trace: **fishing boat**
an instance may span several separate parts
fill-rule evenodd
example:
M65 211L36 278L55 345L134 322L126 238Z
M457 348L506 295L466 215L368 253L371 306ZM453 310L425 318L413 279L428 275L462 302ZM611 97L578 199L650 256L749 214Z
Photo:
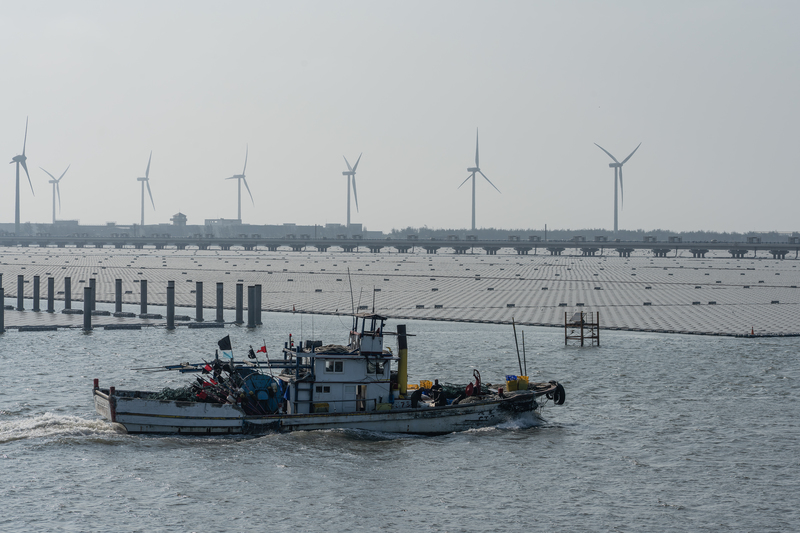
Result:
M558 406L564 403L565 393L562 385L554 381L530 384L521 377L496 388L482 384L479 371L473 370L473 380L463 387L443 386L424 380L419 385L407 383L408 356L406 327L398 324L396 332L385 332L385 317L372 313L355 314L347 345L323 344L319 340L296 344L289 338L277 359L268 359L265 345L256 352L251 346L246 360L234 362L229 335L218 343L223 355L208 362L179 364L155 368L198 375L186 388L154 391L103 389L94 379L93 394L96 411L123 432L202 435L225 434L258 434L267 432L348 428L383 432L435 435L494 425L524 413L531 413L536 421L541 421L541 408L549 399ZM383 345L385 336L397 336L398 354Z

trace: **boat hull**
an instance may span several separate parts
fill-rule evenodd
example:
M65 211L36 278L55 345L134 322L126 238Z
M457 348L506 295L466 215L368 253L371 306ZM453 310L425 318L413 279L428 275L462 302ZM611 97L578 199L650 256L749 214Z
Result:
M426 407L350 413L317 413L313 414L249 416L235 405L146 399L148 392L118 391L112 395L105 391L95 388L94 399L97 412L113 423L121 430L132 433L191 434L198 435L231 434L330 429L356 429L390 433L401 433L434 435L496 425L520 413L532 413L540 421L534 394L520 394L504 399L493 399L440 407Z

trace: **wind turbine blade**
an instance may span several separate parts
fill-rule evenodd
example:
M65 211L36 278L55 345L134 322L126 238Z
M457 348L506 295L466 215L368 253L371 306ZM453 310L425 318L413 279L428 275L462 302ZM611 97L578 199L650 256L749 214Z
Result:
M57 181L55 177L50 173L41 167L39 168L49 175L52 179ZM62 176L63 178L63 175Z
M35 194L27 167L26 162L24 159L20 162L28 178L32 193L35 197Z
M478 130L476 127L476 146L475 165L477 167L479 167L479 158L478 139Z
M498 193L502 193L497 188L485 175L482 171L478 170L478 171L486 180L488 182L496 189Z
M154 202L152 194L149 183L149 179L144 182L147 184L147 188L150 199L154 209L155 210Z
M348 168L348 170L352 172L353 169L352 168L346 158L346 157L343 156Z
M599 148L609 156L615 163L619 163L615 157L606 150L596 143L593 143Z
M233 177L223 178L226 180L237 179L240 177L236 176L231 176Z
M145 179L148 179L149 177L149 173L151 162L152 156L152 152L151 150L150 156L148 160L148 163L145 175ZM149 189L149 184L148 187Z
M253 204L254 207L254 202L252 194L250 191L249 187L245 178L242 175L242 178L241 178L245 185L249 195L250 195L252 204Z
M28 117L26 117L26 126L24 140L22 155L25 156L26 143L27 137L28 121Z
M355 173L361 157L363 154L364 153L360 154L352 170L354 174Z
M242 174L244 177L245 173L249 150L249 145L246 145L246 155L244 163L244 165Z
M59 208L59 213L61 210L60 189L60 186L58 181L56 181L55 185L58 198Z
M621 164L623 164L629 160L632 156L638 149L641 145L641 141L634 150L628 157L623 160Z
M466 183L470 178L474 177L474 172L467 177L457 189L458 189Z
M623 188L622 167L621 165L619 168L620 195L620 209L622 209L624 196Z
M70 164L61 176L55 181L60 181L64 176L69 169L71 165L72 164Z
M355 173L352 177L353 189L354 196L357 212L359 211L357 197L356 183L355 178Z

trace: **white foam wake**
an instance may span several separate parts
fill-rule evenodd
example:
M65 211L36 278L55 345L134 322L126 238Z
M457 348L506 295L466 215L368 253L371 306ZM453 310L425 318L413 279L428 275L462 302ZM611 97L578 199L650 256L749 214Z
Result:
M103 420L89 420L74 416L67 416L45 413L37 416L4 421L0 421L0 444L17 440L59 437L70 437L112 435L116 433L112 426Z

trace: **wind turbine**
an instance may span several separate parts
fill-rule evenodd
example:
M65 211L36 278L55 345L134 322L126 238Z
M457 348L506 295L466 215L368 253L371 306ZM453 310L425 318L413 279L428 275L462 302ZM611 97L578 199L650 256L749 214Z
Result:
M355 177L358 164L363 153L361 153L354 166L351 167L345 156L343 156L348 167L348 171L343 171L342 175L346 176L348 181L347 183L348 187L347 196L347 228L350 228L351 211L350 202L350 183L352 178L353 195L354 197L357 211L358 211L358 207L356 185Z
M41 167L40 168L52 178L48 183L53 184L53 224L57 223L56 222L56 194L58 195L59 213L61 209L60 191L60 187L59 183L69 169L71 165L70 164L57 180L51 173Z
M245 173L249 149L249 146L246 145L246 153L243 170L241 174L226 178L227 180L234 179L238 180L238 220L240 224L242 220L241 209L241 185L243 181L251 198L251 202L254 204L252 194L246 181Z
M475 206L476 188L475 183L476 173L480 173L488 183L500 193L499 189L491 182L479 168L479 156L478 135L478 131L476 128L476 145L475 166L467 169L467 171L471 173L458 188L459 188L471 178L472 180L472 231L476 231L475 214Z
M146 184L148 193L155 211L155 208L152 193L149 184L149 173L152 156L152 150L149 158L145 176L146 177L140 177L136 180L142 182L141 203L141 227L144 228L144 217L145 195L144 196L145 184Z
M11 164L16 163L16 189L15 212L15 235L20 236L20 195L19 178L20 174L19 170L21 165L26 172L32 192L35 197L35 193L33 190L32 183L28 171L26 162L27 158L25 154L26 146L28 123L28 119L26 116L26 124L24 141L22 154L12 158Z
M621 206L623 198L623 190L622 167L628 161L641 145L641 141L634 150L633 152L620 163L613 155L596 143L593 143L609 156L615 162L609 164L609 167L614 168L615 175L614 192L614 233L616 234L618 230L617 181L617 176L618 176L620 205Z

